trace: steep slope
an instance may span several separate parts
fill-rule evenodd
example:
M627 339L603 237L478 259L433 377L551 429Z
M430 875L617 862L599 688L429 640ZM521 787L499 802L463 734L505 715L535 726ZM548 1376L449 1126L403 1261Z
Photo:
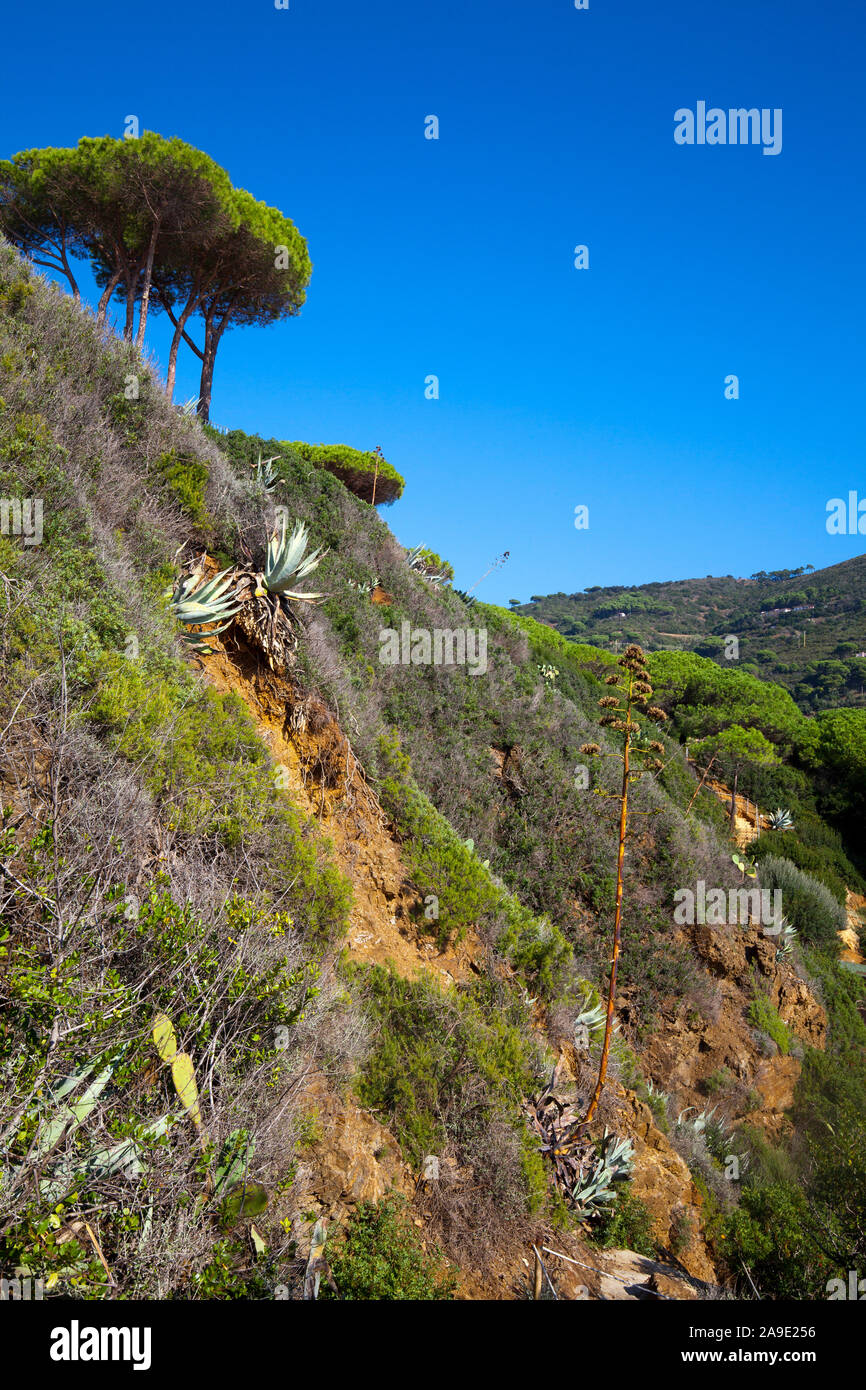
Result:
M581 1025L606 980L616 844L612 769L584 778L583 742L614 752L597 707L613 658L489 606L471 604L416 570L376 512L326 471L283 459L270 496L231 451L168 406L151 369L0 247L0 493L42 507L43 535L31 546L25 528L0 538L3 585L3 987L5 1063L0 1239L6 1259L133 1296L272 1296L276 1284L299 1292L311 1210L351 1226L358 1201L404 1190L429 1244L440 1243L471 1294L516 1296L533 1242L595 1266L585 1240L637 1246L707 1282L726 1275L722 1236L753 1219L725 1171L731 1141L675 1117L715 1096L729 1127L746 1118L780 1141L799 1063L819 1068L827 1022L798 953L778 953L755 922L718 931L674 920L675 893L702 880L727 890L740 884L718 799L697 783L676 739L665 736L666 770L634 787L623 946L613 1068L596 1127L567 1145L578 1186L597 1165L604 1126L634 1143L631 1189L619 1182L615 1213L576 1221L562 1177L531 1125L541 1106L580 1117L598 1066L599 1027ZM315 576L324 603L291 602L272 623L250 598L198 659L179 643L164 591L192 555L216 568L259 566L279 509L309 525L313 545L328 547ZM196 1076L199 1108L185 1107L151 1035L156 1014L169 1014ZM254 1219L264 1253L218 1183L238 1149L270 1200ZM830 1035L860 1049L853 980L839 982L831 960L819 978L834 993ZM58 1200L71 1223L85 1202L103 1260L74 1240L53 1241L43 1223ZM46 1144L68 1077L101 1087L83 1117ZM474 660L440 665L429 659L437 633L463 634Z

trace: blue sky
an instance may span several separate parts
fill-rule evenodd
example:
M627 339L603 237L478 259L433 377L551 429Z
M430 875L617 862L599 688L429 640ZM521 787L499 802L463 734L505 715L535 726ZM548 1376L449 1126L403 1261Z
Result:
M51 1L5 17L0 156L36 145L73 145L81 135L122 134L125 116L205 149L239 185L288 214L307 238L315 270L302 316L270 329L236 329L224 338L217 361L211 417L219 424L275 436L381 448L407 480L405 497L384 514L403 543L425 542L450 559L468 589L503 550L511 559L477 590L491 601L584 587L837 562L864 551L863 537L826 534L826 501L854 490L865 497L863 263L866 12L851 0L737 0L711 5L595 0L582 12L569 0L436 0L292 0L286 12L263 0L70 6ZM783 109L783 148L775 157L754 146L678 146L673 139L675 110L707 106ZM177 399L197 395L196 359L182 349ZM154 353L167 357L165 322L154 320L147 336ZM440 118L440 140L424 139L425 116ZM589 270L574 269L575 245L589 246ZM439 376L440 400L424 399L427 375ZM576 505L589 506L589 530L574 529ZM724 399L727 375L739 376L740 399Z

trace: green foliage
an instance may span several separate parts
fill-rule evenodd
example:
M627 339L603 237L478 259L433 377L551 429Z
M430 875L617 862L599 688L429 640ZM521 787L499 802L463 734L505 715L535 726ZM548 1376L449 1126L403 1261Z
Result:
M104 312L113 290L127 305L126 338L133 338L133 303L142 301L136 343L143 343L148 310L188 304L205 320L205 344L198 412L207 419L215 355L223 332L232 322L270 323L300 311L312 271L306 243L290 220L230 184L227 174L206 155L174 137L167 140L148 130L133 140L83 137L75 150L27 150L0 164L0 227L8 238L38 261L64 273L77 291L69 256L75 254L88 256L98 285L105 290Z
M839 822L839 828L851 833L862 853L866 845L866 833L863 828L866 823L866 709L823 710L811 724L808 740L804 740L803 761L817 776L822 814Z
M706 1094L712 1098L723 1093L729 1093L736 1083L733 1074L727 1066L722 1066L705 1078L703 1084Z
M180 455L172 448L159 456L152 465L151 472L158 485L163 486L178 503L197 526L204 527L211 522L205 502L205 492L209 475L207 465L193 455Z
M821 998L828 1012L829 1026L828 1046L832 1052L841 1056L866 1050L866 981L850 972L841 969L835 949L828 950L815 947L802 951L804 964L809 973L817 982Z
M701 765L705 765L715 756L723 776L735 775L748 765L767 767L778 761L773 745L758 729L747 729L737 724L733 724L718 732L690 745L690 753Z
M210 1259L204 1268L194 1274L188 1286L178 1291L177 1298L185 1300L194 1299L198 1301L263 1300L273 1299L273 1280L264 1269L250 1271L248 1242L235 1236L224 1236L213 1243Z
M410 982L378 967L347 966L349 977L363 993L367 1009L376 1026L373 1046L363 1064L357 1090L362 1101L385 1117L412 1163L420 1169L427 1154L441 1154L446 1147L454 1150L460 1162L476 1170L479 1210L496 1208L489 1220L511 1221L540 1205L546 1196L539 1157L527 1139L521 1099L536 1086L541 1063L528 1034L526 1010L520 999L481 980L472 991L446 992L425 978Z
M759 860L760 881L762 889L781 890L782 910L804 943L820 945L825 949L831 949L837 941L837 932L846 926L845 910L824 885L798 868L790 860L768 855Z
M380 753L390 772L382 781L382 799L400 827L412 872L422 892L436 896L440 941L454 935L459 939L470 926L490 925L497 930L497 948L536 985L549 994L555 987L569 950L563 937L547 919L537 920L513 895L494 881L487 867L455 833L448 821L433 807L412 779L408 761L394 741L384 738L380 741Z
M840 838L827 827L820 827L826 832L819 837L812 834L813 826L805 826L794 833L765 830L749 847L750 853L759 861L771 857L788 860L823 885L840 905L845 906L847 890L862 891L866 886L861 875L844 852Z
M450 1300L456 1287L456 1278L447 1267L438 1249L424 1250L421 1235L413 1225L405 1200L395 1194L375 1203L360 1203L341 1235L329 1237L327 1251L332 1274L342 1300L411 1300L415 1301ZM323 1289L323 1298L333 1297L329 1289Z
M631 1192L629 1183L624 1183L614 1206L600 1215L588 1228L591 1241L600 1247L606 1249L632 1250L653 1259L659 1258L660 1253L659 1244L653 1233L651 1215L645 1203Z
M837 1272L815 1242L807 1197L800 1187L792 1184L775 1183L745 1188L740 1203L722 1222L723 1248L729 1267L739 1275L744 1264L762 1296L786 1299L809 1299L826 1298L826 1280Z
M791 1050L792 1035L769 1000L764 996L759 996L749 1005L748 1018L753 1027L767 1034L773 1041L783 1055L787 1055Z
M410 568L423 575L434 582L451 582L454 577L454 570L452 565L440 557L436 552L422 544L408 552L407 557Z
M554 625L565 636L607 648L623 623L618 613L626 610L630 637L648 651L709 658L723 670L732 671L726 637L737 634L740 644L740 663L753 662L762 679L786 686L802 709L809 711L836 705L863 705L866 662L855 653L863 648L862 610L866 596L866 560L856 557L825 570L814 571L793 588L789 581L760 573L748 582L729 576L652 583L628 588L595 586L581 593L538 596L520 609ZM800 612L779 611L804 605L812 605Z
M341 480L350 490L367 502L372 501L373 483L378 468L376 480L376 504L389 504L401 497L405 486L405 481L391 464L371 451L361 451L346 445L309 444L298 441L290 441L287 446L309 464L325 469Z

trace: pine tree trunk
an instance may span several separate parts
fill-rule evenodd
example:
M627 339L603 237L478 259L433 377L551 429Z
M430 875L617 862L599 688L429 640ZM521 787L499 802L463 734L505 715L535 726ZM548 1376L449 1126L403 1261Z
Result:
M216 344L212 322L208 321L206 325L204 357L200 382L199 402L197 408L198 417L205 422L209 422L209 414L212 391Z
M134 278L130 277L127 281L126 296L126 317L123 335L124 340L132 342L133 338L134 312L135 301L137 285L137 276Z
M101 328L105 322L108 307L111 297L119 282L122 274L118 271L111 278L105 288L99 300L97 316L97 326Z
M159 229L158 219L154 224L150 240L144 271L144 278L138 327L136 338L136 345L139 349L143 346L147 322L154 258Z
M207 423L209 415L215 359L220 340L230 320L234 304L233 299L216 325L213 321L213 311L206 318L205 346L198 411L198 417Z
M171 344L168 363L166 383L166 391L169 401L172 401L175 386L177 357L186 322L195 309L197 302L197 295L191 295L186 304L179 319L175 323L175 329Z
M74 304L80 304L81 300L80 290L74 277L68 259L66 241L66 233L64 229L61 237L60 250L60 255L65 273L70 283L72 289Z

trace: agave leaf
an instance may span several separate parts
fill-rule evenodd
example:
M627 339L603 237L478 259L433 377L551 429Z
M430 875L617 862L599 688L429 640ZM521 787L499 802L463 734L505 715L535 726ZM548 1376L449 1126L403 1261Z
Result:
M308 529L302 521L297 521L290 537L286 540L286 518L284 514L280 531L273 534L268 542L267 555L263 577L266 589L272 593L282 594L286 597L308 599L325 597L321 595L300 594L295 591L289 592L288 586L290 581L304 579L317 567L325 552L320 548L307 555Z
M176 620L185 625L200 625L229 619L240 610L237 593L234 587L235 571L233 567L220 572L200 587L195 588L199 576L195 574L178 583L172 593L171 604Z
M96 1106L102 1092L108 1084L120 1058L115 1058L99 1074L78 1101L58 1107L57 1115L42 1131L36 1151L37 1158L42 1156L54 1147L70 1124L75 1128L79 1127L87 1118ZM95 1069L92 1067L77 1075L76 1084Z

